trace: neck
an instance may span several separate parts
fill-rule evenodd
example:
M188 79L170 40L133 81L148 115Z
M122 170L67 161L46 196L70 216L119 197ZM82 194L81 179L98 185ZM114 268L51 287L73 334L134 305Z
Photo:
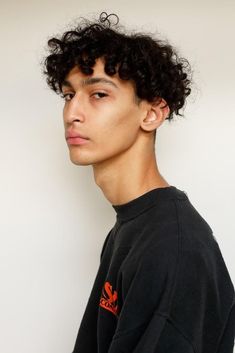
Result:
M158 169L155 152L153 144L149 143L145 148L138 143L120 155L114 157L101 163L93 165L94 176L96 184L100 187L106 198L112 205L118 205L126 203L151 190L155 188L171 186L167 182L161 175Z

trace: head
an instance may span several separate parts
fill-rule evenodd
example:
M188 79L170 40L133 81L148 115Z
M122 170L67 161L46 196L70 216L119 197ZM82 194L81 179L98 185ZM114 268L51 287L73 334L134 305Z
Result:
M83 20L79 25L57 38L53 37L47 41L50 52L43 62L47 82L50 88L65 100L63 113L65 132L71 131L83 135L89 139L83 144L68 144L74 164L94 164L114 157L128 150L140 139L147 146L154 146L157 128L166 120L171 121L176 114L182 116L180 109L184 106L186 98L190 93L190 68L187 59L179 58L176 52L170 44L154 37L143 33L127 33L118 24L118 16L102 13L98 21ZM117 19L115 24L111 24L111 18Z

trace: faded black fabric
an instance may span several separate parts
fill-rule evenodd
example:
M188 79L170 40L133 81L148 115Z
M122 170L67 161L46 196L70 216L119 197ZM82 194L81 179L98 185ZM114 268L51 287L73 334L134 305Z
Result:
M106 237L101 253L100 264L81 324L77 336L73 353L232 353L235 334L235 296L234 287L219 247L211 228L190 202L186 193L173 186L162 188L156 188L125 204L113 206L117 216L115 224Z

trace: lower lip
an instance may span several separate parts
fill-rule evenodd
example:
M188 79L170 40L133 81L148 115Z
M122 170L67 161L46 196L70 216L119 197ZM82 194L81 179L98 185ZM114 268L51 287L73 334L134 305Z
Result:
M76 137L72 138L67 138L67 143L71 145L80 145L84 144L88 142L88 139L84 139L79 137Z

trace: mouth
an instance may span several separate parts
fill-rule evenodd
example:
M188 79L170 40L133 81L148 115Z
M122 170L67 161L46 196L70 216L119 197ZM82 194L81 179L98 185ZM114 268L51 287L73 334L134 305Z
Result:
M67 137L66 139L68 144L71 145L81 145L86 144L89 140L90 139L79 137L81 136L77 136L75 137Z
M85 136L79 131L78 131L71 129L67 129L65 132L65 137L68 145L81 145L86 144L89 140L89 138Z

